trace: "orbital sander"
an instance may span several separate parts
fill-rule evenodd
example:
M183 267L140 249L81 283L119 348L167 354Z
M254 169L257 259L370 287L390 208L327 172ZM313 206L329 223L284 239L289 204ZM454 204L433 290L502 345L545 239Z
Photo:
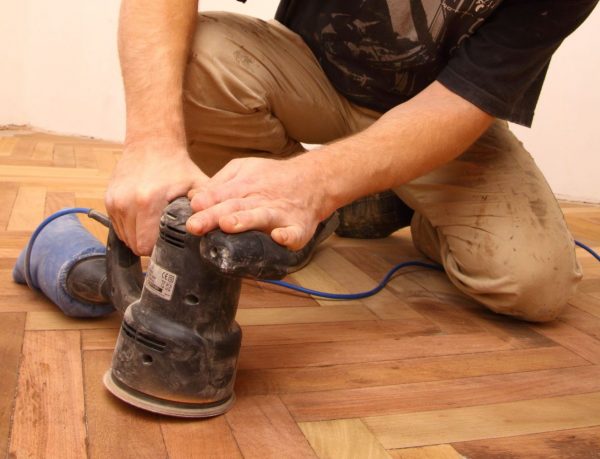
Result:
M200 237L187 233L185 224L193 212L187 198L178 198L165 208L160 220L159 237L154 248L147 272L143 273L140 259L116 235L106 217L92 211L89 216L110 226L106 249L71 214L55 220L34 236L17 261L13 274L15 280L41 290L67 314L79 317L101 316L116 309L123 317L110 369L104 374L104 384L113 395L132 405L152 412L179 417L208 417L225 413L234 403L234 385L242 335L235 318L243 277L257 279L280 279L304 266L310 259L315 247L335 230L338 221L335 216L321 223L311 241L300 251L291 251L273 241L268 235L257 231L229 234L216 229Z

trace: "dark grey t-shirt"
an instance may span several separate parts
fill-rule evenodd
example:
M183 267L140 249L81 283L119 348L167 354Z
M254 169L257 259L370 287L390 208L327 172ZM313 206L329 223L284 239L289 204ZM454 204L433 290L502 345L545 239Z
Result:
M534 111L551 56L565 37L573 31L591 12L599 0L282 0L275 18L304 38L335 88L355 103L382 112L410 99L436 79L448 88L493 116L530 126Z

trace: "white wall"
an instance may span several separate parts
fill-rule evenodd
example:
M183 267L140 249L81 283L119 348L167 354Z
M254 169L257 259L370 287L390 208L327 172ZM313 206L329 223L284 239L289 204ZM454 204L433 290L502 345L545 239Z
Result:
M116 34L119 0L0 0L0 124L26 124L52 131L116 140L122 139L124 132L124 108L116 48ZM600 135L597 136L600 101L599 77L600 73L600 7L588 20L563 46L555 55L538 107L533 129L514 127L546 175L553 189L558 196L600 203ZM273 17L278 0L250 0L245 4L232 0L202 0L202 10L230 10L265 18Z

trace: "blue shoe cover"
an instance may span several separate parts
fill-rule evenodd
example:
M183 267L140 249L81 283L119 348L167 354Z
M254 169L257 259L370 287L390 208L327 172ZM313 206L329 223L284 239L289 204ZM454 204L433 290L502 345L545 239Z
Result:
M103 255L107 252L105 247L90 233L84 228L74 214L68 214L56 219L48 224L39 234L34 243L30 259L30 273L33 286L40 290L68 316L89 318L103 316L112 312L115 308L110 304L93 304L80 301L70 296L66 287L66 280L70 269L79 261L92 256ZM25 264L26 247L21 253L13 270L13 278L15 282L26 285Z

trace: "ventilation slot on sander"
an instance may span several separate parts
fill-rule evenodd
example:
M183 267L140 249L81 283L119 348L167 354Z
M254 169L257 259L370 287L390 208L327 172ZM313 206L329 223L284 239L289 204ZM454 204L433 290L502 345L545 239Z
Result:
M160 352L164 352L167 345L163 342L152 337L146 334L140 332L123 321L121 329L122 329L123 333L133 340L153 350Z
M171 225L165 225L161 223L159 232L160 238L171 245L181 248L184 248L185 244L185 238L186 232L181 230L181 229Z

